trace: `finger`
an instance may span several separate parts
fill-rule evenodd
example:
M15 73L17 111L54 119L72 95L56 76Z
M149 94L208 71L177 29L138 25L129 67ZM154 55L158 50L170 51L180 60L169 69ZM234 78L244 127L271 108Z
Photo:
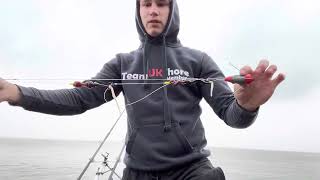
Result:
M269 66L265 72L265 74L267 78L271 78L277 70L277 66L276 65L272 65L270 66Z
M267 69L269 65L269 61L265 59L262 59L259 63L255 70L255 73L259 74L264 73L266 69Z
M245 66L241 68L240 71L240 75L252 74L253 72L252 68L249 66Z
M239 93L239 92L245 88L245 86L237 84L234 84L234 92L232 93L237 94Z
M279 73L281 74L277 74L279 75L274 79L272 81L274 85L274 87L276 87L285 79L285 75L283 73Z

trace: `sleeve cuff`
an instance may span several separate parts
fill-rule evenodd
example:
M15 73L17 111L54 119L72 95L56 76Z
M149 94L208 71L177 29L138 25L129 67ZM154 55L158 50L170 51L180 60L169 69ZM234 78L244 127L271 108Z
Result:
M259 111L260 107L260 106L253 111L248 110L244 108L240 105L239 104L236 99L236 104L241 110L246 112L247 113L257 113Z
M250 126L250 125L254 123L257 117L259 109L259 107L254 111L249 111L240 106L236 101L235 101L232 106L233 108L233 114L229 120L227 124L235 128L246 128Z
M30 90L29 88L17 85L16 85L18 88L20 94L20 98L18 102L9 102L8 101L9 105L14 106L18 106L25 107L29 105L30 103L29 104L27 99L26 101L26 94L30 94Z

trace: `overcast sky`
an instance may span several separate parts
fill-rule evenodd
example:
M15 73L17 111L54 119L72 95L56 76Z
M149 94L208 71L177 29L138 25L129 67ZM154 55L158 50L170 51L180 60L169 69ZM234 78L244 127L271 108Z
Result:
M229 61L237 67L248 65L255 67L260 59L267 58L278 67L279 71L286 74L286 80L279 87L270 101L261 108L259 116L254 124L245 130L233 129L225 125L213 112L204 101L202 118L206 128L206 134L210 146L250 148L298 151L320 152L319 132L320 122L318 115L320 96L320 77L317 72L320 65L320 0L227 0L223 1L209 0L179 0L181 18L180 39L184 45L207 52L218 64L226 75L237 74L237 70L229 65ZM134 21L135 0L112 1L100 0L26 0L20 1L0 0L0 78L61 78L86 79L95 75L107 61L114 57L117 52L128 52L137 48L139 43ZM0 136L51 139L101 140L118 116L115 101L80 115L67 117L60 117L28 112L16 107L11 107L6 103L0 103ZM68 81L20 81L13 83L45 89L52 89L71 88ZM112 140L123 140L125 133L125 116L112 136ZM118 99L123 106L123 97Z

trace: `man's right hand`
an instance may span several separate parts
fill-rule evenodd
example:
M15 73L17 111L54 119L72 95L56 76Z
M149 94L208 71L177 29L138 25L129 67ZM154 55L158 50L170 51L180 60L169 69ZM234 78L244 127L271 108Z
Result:
M10 102L8 103L14 103L12 104L18 103L18 102L20 98L20 94L19 90L17 86L4 80L1 77L0 80L0 103L6 101Z

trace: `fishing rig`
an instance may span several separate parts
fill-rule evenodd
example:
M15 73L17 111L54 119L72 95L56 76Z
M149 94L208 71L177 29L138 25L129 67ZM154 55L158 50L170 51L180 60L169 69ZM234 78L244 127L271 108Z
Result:
M113 87L114 86L128 84L158 84L163 85L158 88L145 96L129 104L126 104L126 106L130 106L139 102L152 95L152 94L169 85L173 85L191 83L199 81L201 82L210 84L210 95L212 96L214 86L214 82L223 80L234 84L238 84L242 85L249 84L255 80L254 79L251 74L243 75L245 76L239 75L229 76L223 79L213 78L185 78L181 80L159 79L146 79L153 82L133 82L115 83L111 83L107 85L92 81L86 81L82 82L76 81L71 84L75 87L85 87L90 88L98 86L103 86L107 87L104 94L104 98L107 91L110 90L114 100L115 100L119 110L119 116L116 121L111 128L93 155L89 160L82 172L80 174L77 180L81 180L84 174L87 170L91 163L94 162L94 159L118 122L125 111L126 110L121 110L117 101ZM108 164L108 156L102 155L105 158L101 165L98 169L94 180L99 180L101 175L102 176L107 172L111 172L109 176L108 180L113 180L113 175L115 175L121 180L121 178L115 171L116 168L120 160L125 147L125 144L124 144L112 169ZM114 81L120 79L94 79L97 80L105 80ZM103 171L104 167L109 169L107 171Z
M99 86L107 87L104 93L104 99L107 103L106 97L106 93L110 90L112 96L116 103L119 111L119 115L115 122L107 133L103 140L101 142L98 147L89 160L80 174L77 180L81 180L83 176L89 167L91 163L100 163L100 167L98 167L94 180L100 180L106 173L110 173L109 174L108 180L113 180L113 176L115 176L121 180L120 175L115 171L119 163L120 163L121 157L125 148L125 142L115 162L114 160L114 166L110 166L109 153L101 154L103 161L95 161L95 158L117 124L121 118L125 111L125 108L122 111L117 100L113 87L115 86L139 84L157 84L161 85L160 87L151 92L145 96L133 102L126 104L125 107L130 106L135 104L147 98L156 92L167 86L172 85L185 84L189 83L200 82L210 84L210 95L212 96L215 81L225 81L234 84L247 85L254 81L254 79L250 73L246 75L239 75L229 76L225 78L185 78L176 80L168 79L141 79L145 82L136 82L140 80L134 79L93 79L82 81L83 82L77 81L73 82L72 85L77 88L83 87L87 88L91 88ZM3 79L6 80L18 81L23 80L67 80L65 79ZM100 83L96 81L105 81L110 82L107 84Z

